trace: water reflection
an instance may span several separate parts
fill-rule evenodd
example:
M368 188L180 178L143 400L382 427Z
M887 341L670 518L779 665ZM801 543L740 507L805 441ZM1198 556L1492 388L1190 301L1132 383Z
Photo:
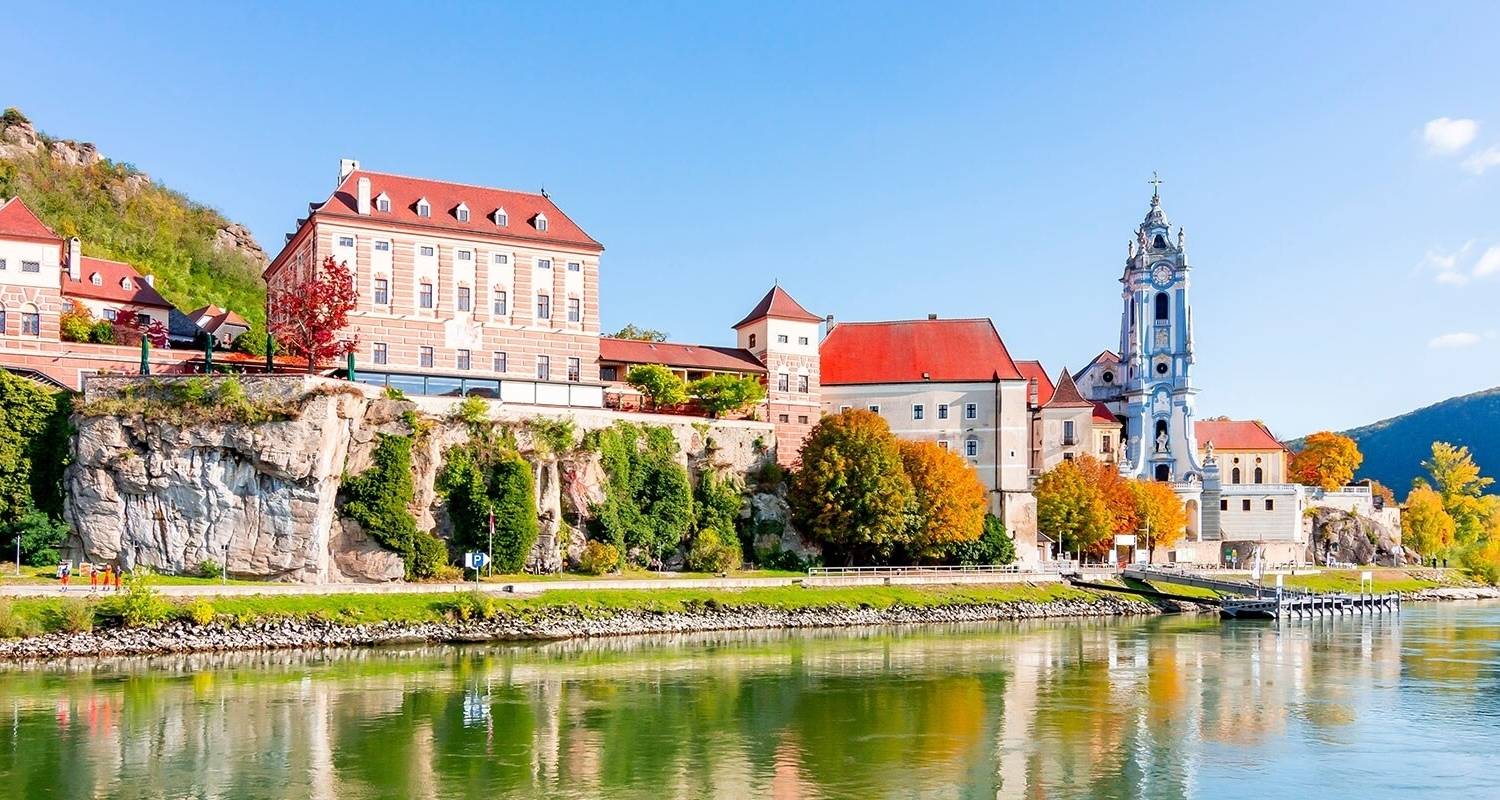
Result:
M1499 760L1491 744L1500 729L1496 695L1500 605L1409 607L1401 618L1347 619L1284 626L1179 618L1123 623L1084 622L897 630L722 634L522 646L232 654L67 662L0 671L0 794L19 797L208 798L710 797L1169 798L1317 794L1321 797L1484 796Z

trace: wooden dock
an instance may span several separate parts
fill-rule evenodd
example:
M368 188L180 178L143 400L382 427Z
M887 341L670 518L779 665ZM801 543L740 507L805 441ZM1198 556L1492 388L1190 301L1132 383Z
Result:
M1400 596L1396 593L1351 595L1345 594L1294 594L1278 593L1268 597L1248 597L1225 599L1220 605L1221 615L1227 618L1278 619L1292 618L1296 619L1329 616L1398 613L1400 608Z

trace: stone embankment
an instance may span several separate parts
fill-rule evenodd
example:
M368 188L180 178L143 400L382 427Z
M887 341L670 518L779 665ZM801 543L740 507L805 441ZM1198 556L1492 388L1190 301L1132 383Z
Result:
M547 640L768 629L799 629L1026 620L1030 619L1145 616L1160 613L1160 609L1149 603L1100 595L1089 599L922 607L898 606L883 608L829 607L786 609L762 606L705 606L686 612L623 611L583 615L566 607L533 612L524 617L502 616L486 620L348 625L322 620L270 620L241 625L171 623L149 628L113 628L74 634L58 633L0 642L0 660L20 661L76 657L142 655L270 649L303 649L421 643L458 643Z
M1424 589L1419 591L1402 593L1402 600L1407 601L1443 601L1500 599L1500 588L1482 586L1478 587L1440 587Z

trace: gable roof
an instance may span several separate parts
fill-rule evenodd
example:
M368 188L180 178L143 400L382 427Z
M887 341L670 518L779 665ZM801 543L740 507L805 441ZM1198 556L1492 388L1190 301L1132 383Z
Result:
M1117 426L1121 424L1119 419L1113 413L1104 402L1094 402L1093 418L1095 421L1111 423Z
M319 214L409 225L459 233L505 236L563 245L573 245L602 251L603 247L570 218L548 197L542 194L486 187L361 170L355 170L343 179L328 200L313 210L314 216ZM358 182L362 177L371 180L371 199L383 194L391 200L390 212L372 211L367 215L358 214L357 203ZM508 225L501 227L494 222L493 211L502 207L507 211ZM431 208L431 217L421 217L416 212L416 204L426 198ZM471 210L468 222L460 221L454 213L461 203ZM539 214L547 219L547 231L538 230L533 223Z
M20 197L14 197L0 205L0 236L49 241L61 243L63 239L39 219L24 202Z
M1045 406L1051 408L1092 408L1094 403L1083 398L1069 372L1065 369L1061 371L1052 399Z
M1222 420L1199 420L1194 422L1195 435L1200 448L1205 448L1210 442L1218 450L1289 450L1286 446L1275 437L1264 424L1258 421Z
M1018 360L1014 362L1022 375L1031 383L1035 383L1037 390L1036 404L1043 407L1051 400L1055 386L1039 360Z
M92 299L115 302L131 306L145 306L168 309L173 308L141 274L127 263L86 256L80 258L80 280L73 280L65 269L61 274L61 292L63 296L84 297ZM93 285L92 276L95 272L101 276L100 285ZM130 278L130 288L126 288L121 284L124 278Z
M809 312L778 285L775 285L760 301L747 316L731 327L738 329L754 321L767 317L813 322L821 322L822 318Z
M736 348L717 347L667 342L658 342L600 337L600 361L618 362L630 364L660 364L671 367L707 370L764 373L767 368L750 351Z
M187 316L201 329L210 333L215 333L225 325L237 326L249 329L249 324L243 317L232 311L211 304L190 312Z
M1081 376L1096 365L1102 363L1116 365L1120 364L1120 357L1107 349L1102 351L1092 359L1081 369L1072 374L1075 379Z
M937 382L989 382L997 376L1002 380L1023 380L1022 376L990 319L927 319L923 320L842 323L834 327L820 346L820 382L825 385Z

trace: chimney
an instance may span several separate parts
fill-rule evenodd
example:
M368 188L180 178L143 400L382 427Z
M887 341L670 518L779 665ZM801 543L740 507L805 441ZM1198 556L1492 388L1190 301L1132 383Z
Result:
M935 313L929 313L927 317L928 320L937 320L939 316Z
M81 243L78 237L74 237L69 240L68 255L67 254L68 265L68 272L70 279L77 281L81 281Z
M371 212L371 182L369 178L365 177L361 177L357 183L357 213L361 215L369 215Z
M351 173L360 169L359 160L344 158L340 160L340 166L339 183L342 183Z
M826 338L831 333L835 326L834 314L828 314L825 319L824 328L822 334L823 338Z
M154 288L155 278L154 274L144 274L143 279L147 285Z

